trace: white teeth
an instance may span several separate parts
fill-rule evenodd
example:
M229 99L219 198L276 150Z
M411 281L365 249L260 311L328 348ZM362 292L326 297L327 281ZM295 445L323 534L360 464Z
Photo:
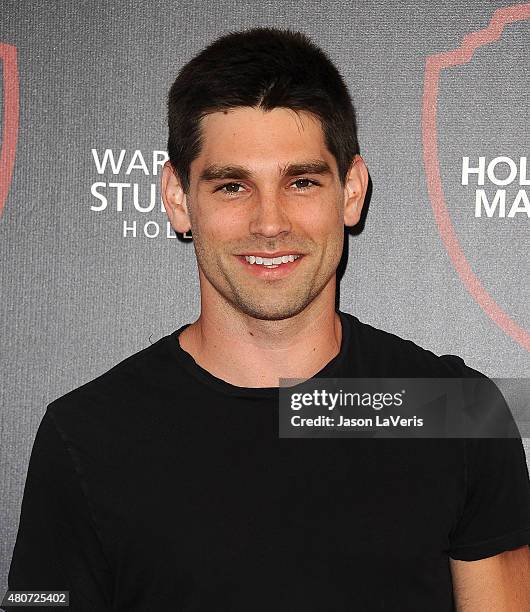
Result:
M258 264L262 265L276 267L283 263L293 262L301 256L299 255L285 255L273 258L265 258L257 256L249 255L251 256L245 256L246 261L251 264Z

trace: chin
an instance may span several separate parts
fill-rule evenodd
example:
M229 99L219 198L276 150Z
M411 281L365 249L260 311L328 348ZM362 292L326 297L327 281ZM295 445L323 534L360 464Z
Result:
M238 301L234 304L239 310L256 319L273 321L276 320L284 320L295 316L305 309L309 302L298 303L280 304L277 303L268 305L260 304L255 304L247 302Z

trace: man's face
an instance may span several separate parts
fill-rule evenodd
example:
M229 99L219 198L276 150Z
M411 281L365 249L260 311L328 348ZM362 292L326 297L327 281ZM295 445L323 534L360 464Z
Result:
M202 146L200 154L192 163L190 169L190 187L186 200L204 296L226 300L238 310L258 319L277 320L294 316L308 306L326 287L335 290L335 272L343 250L345 190L340 182L335 158L326 148L320 121L309 113L280 108L269 111L248 107L240 107L229 111L215 112L202 119Z

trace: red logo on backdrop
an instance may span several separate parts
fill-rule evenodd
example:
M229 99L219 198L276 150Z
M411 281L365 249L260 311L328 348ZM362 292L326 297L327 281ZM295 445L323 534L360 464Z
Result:
M2 65L3 80L2 84L3 94L3 122L1 136L0 165L0 217L8 195L13 173L15 159L19 121L19 83L17 66L16 47L0 43L0 58Z
M440 74L443 69L468 63L471 59L476 49L499 39L506 25L518 21L530 19L530 4L526 3L500 9L495 12L487 28L466 35L460 47L454 50L429 56L426 61L423 101L422 123L424 161L429 195L440 234L453 265L468 291L489 317L514 340L530 352L530 333L517 324L495 301L482 284L473 271L460 244L448 211L442 186L438 155L437 110Z

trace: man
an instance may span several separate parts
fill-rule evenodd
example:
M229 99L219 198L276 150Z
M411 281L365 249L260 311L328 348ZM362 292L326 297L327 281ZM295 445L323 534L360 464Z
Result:
M336 272L343 248L344 228L359 222L368 184L368 171L359 153L353 108L343 80L325 54L300 33L257 28L218 39L183 68L169 94L169 156L162 178L163 201L175 231L192 231L200 278L201 316L48 406L32 452L9 581L10 589L68 589L74 610L305 611L380 610L429 611L528 611L530 485L521 439L291 439L278 436L278 387L280 378L481 376L454 355L437 356L412 342L362 323L353 315L335 310Z

